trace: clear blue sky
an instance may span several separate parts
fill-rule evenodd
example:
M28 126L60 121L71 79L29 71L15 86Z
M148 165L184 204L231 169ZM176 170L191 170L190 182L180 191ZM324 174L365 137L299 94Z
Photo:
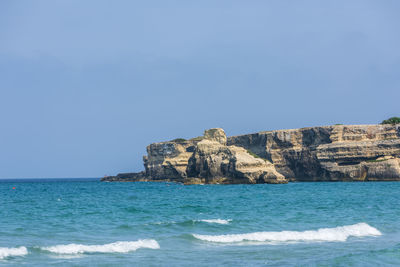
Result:
M205 128L223 127L229 135L276 129L335 124L371 124L399 114L400 82L400 0L288 1L284 0L236 1L232 0L172 1L96 1L66 0L31 1L1 0L0 8L0 178L33 177L93 177L142 170L142 159L147 144L179 137L188 138L201 135Z

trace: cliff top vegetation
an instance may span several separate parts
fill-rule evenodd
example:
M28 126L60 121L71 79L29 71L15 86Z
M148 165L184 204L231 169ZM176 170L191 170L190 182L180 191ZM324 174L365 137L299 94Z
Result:
M400 117L392 117L386 120L383 120L381 124L399 124L400 122Z

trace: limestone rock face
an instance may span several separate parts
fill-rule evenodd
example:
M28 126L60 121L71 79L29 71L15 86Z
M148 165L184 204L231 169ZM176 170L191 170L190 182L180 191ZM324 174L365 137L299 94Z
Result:
M286 179L276 171L273 165L265 159L257 158L250 154L244 148L233 146L227 146L215 141L204 140L198 143L195 151L189 161L187 169L187 174L189 178L194 177L199 178L206 183L225 183L232 184L239 183L243 184L266 183L286 183ZM190 183L191 179L186 183Z
M219 128L213 128L211 129L205 130L204 134L204 138L211 141L215 141L218 142L223 145L226 145L227 139L226 135L223 129Z
M208 183L283 183L289 181L400 181L400 124L396 125L339 125L285 130L269 131L230 137L226 137L225 132L219 128L210 129L205 131L203 136L188 140L178 139L171 141L152 144L147 147L147 154L144 158L145 171L140 173L123 174L103 178L107 181L169 181L182 182L187 184Z
M146 175L148 177L155 180L163 180L181 182L187 177L186 172L188 161L194 152L197 141L192 141L174 141L152 144L147 147L147 154L149 155L144 157L144 163Z
M357 181L380 180L400 180L398 173L398 166L391 159L400 159L400 125L336 125L334 126L304 128L300 129L272 131L232 137L228 138L228 145L241 146L271 161L279 172L292 181Z

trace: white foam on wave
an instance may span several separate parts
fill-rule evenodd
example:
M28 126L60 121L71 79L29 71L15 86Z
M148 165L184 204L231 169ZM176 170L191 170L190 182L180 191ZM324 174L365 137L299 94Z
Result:
M4 259L8 257L19 256L23 256L28 254L28 251L26 247L21 246L21 247L16 248L0 247L0 259Z
M134 251L140 248L159 249L160 247L157 241L152 239L143 239L145 240L131 241L122 241L101 245L87 245L77 244L59 245L47 247L43 247L40 249L54 253L63 254L71 254L94 253L126 253Z
M381 232L377 229L365 223L360 223L352 225L331 228L321 228L317 230L301 231L292 231L270 232L258 232L243 234L213 235L205 235L193 234L194 237L198 239L211 242L226 243L230 243L246 241L273 242L307 241L331 241L342 242L346 241L348 237L352 236L356 237L373 236L380 236Z
M229 222L233 221L230 219L226 220L222 219L205 219L203 220L198 220L196 221L209 223L224 224L229 224Z

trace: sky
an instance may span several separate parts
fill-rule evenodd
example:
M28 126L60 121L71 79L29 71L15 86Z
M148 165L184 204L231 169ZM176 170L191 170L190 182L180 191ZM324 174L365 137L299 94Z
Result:
M340 0L334 1L308 0L275 0L245 1L203 0L161 1L45 0L30 1L16 0L1 0L0 5L0 178L93 177L143 170L142 158L148 144L178 138L189 138L201 135L206 128L223 127L229 136L261 131L337 124L374 124L393 116L400 116L399 104L400 92L400 0Z

